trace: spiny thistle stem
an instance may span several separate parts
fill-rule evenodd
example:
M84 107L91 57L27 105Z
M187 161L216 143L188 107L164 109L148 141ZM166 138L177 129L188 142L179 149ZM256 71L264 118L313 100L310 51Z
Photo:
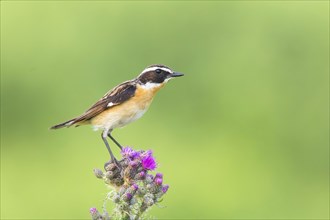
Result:
M93 220L127 219L133 220L142 218L149 209L154 205L160 202L163 195L167 192L169 185L163 185L163 174L159 173L154 175L147 173L156 169L157 165L151 150L145 151L136 151L129 147L124 147L121 152L122 158L119 162L119 167L113 163L106 163L104 168L106 172L104 172L99 169L94 169L94 173L97 178L102 179L107 185L112 186L113 190L108 193L103 206L103 211L102 215L95 207L89 210ZM109 200L113 201L116 205L110 216L105 208L105 203Z

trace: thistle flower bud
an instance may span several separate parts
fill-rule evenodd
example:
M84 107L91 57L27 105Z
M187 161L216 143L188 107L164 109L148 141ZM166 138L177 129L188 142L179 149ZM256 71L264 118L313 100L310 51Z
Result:
M145 197L147 198L144 198L144 203L148 205L146 206L152 206L154 203L153 199L149 197Z
M152 187L152 185L151 184L147 184L146 187L149 191Z
M119 210L128 211L129 206L127 205L129 204L124 203L120 203L118 206L118 208Z
M128 183L130 181L135 177L136 173L136 169L130 166L128 166L124 171L124 178L127 179Z
M146 192L146 188L144 187L139 187L138 191L137 189L137 193L139 196L143 196Z
M96 177L101 179L102 177L103 179L103 173L100 169L94 168L96 169L93 169L94 174Z
M89 210L93 220L97 220L101 218L101 216L97 209L95 208L90 208L90 210Z
M162 192L165 193L168 191L169 187L170 186L166 184L166 186L165 184L162 188Z
M163 181L161 178L156 178L154 182L155 182L155 184L159 186L162 185Z
M138 185L136 184L134 184L128 188L125 193L125 194L129 193L133 196L134 196L138 189Z
M122 198L124 198L122 199L126 202L128 202L132 199L133 195L130 193L125 193Z
M120 163L122 167L127 167L129 165L129 161L131 160L124 158L126 159L123 159Z
M145 178L146 183L152 183L154 178L153 177L152 175L148 174L147 173L146 180Z
M150 193L146 193L148 194L145 194L144 199L148 198L153 199L154 199L155 195L154 197L154 194Z
M162 179L163 178L163 174L161 173L156 173L155 178L161 178Z
M90 208L90 214L94 215L94 214L98 213L98 210L94 207L92 208Z
M108 179L112 179L114 176L114 172L112 171L108 171L105 173L105 177Z
M112 171L118 168L116 166L114 163L106 163L105 166L105 170L108 171Z
M124 180L122 178L118 177L119 178L115 178L110 181L109 185L122 186L124 184Z
M135 161L130 161L129 163L129 167L130 166L135 168L136 166L137 168L138 162L134 160Z
M134 183L130 188L131 188L135 191L138 190L139 186L138 185Z
M146 187L148 192L153 193L157 193L159 190L159 188L156 184L152 183L151 184L147 184Z
M146 177L146 173L143 171L139 172L139 173L135 175L134 179L138 180L142 180Z

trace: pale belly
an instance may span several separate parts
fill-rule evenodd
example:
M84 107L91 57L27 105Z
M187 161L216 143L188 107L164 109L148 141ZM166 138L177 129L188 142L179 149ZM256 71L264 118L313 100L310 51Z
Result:
M119 127L123 127L128 124L135 121L141 117L142 117L145 112L147 111L148 107L144 108L140 108L136 106L120 105L122 106L115 107L99 115L92 119L91 124L92 124L94 129L96 130L100 129L105 130L111 130Z
M139 109L138 111L130 112L128 111L126 115L126 117L122 118L117 120L117 123L115 123L117 127L122 127L132 122L133 122L142 117L147 110L147 108L145 109Z

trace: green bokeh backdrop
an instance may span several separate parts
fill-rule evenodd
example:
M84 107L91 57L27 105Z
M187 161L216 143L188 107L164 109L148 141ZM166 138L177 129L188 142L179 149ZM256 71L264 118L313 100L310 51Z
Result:
M89 126L53 131L47 130L50 126L80 114L110 89L121 82L135 77L146 66L156 63L163 63L178 71L185 73L185 77L173 80L158 94L146 115L138 121L113 133L121 143L140 149L153 149L165 182L172 186L162 204L165 208L153 208L149 215L159 218L208 218L245 219L268 218L325 219L329 217L329 84L329 1L204 1L179 2L53 1L40 2L26 1L1 1L1 218L60 219L89 219L89 207L101 207L108 188L93 176L92 169L101 166L109 158L98 132L93 132ZM120 152L114 147L117 157Z

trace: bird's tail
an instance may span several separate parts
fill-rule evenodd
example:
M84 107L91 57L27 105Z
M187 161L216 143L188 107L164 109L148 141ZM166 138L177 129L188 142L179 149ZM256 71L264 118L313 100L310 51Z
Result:
M76 118L74 119L72 119L68 121L55 125L50 128L51 129L57 129L65 127L69 127L74 124L76 123Z

